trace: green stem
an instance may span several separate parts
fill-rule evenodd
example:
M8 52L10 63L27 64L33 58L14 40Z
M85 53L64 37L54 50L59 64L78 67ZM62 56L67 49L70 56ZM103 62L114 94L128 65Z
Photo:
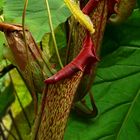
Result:
M14 85L13 80L10 73L9 74L10 80L12 83L14 87L15 94L19 103L20 106L25 118L30 129L31 129L31 125L27 115L21 102L16 90Z
M12 136L14 140L17 140L16 136L11 132L12 131L7 128L2 120L0 120L1 123L4 129L4 130L8 132L8 134Z
M26 61L30 60L28 59L29 57L29 53L28 55L29 50L27 44L25 30L25 21L26 11L28 4L28 0L25 0L24 8L22 17L22 21L23 33L24 40L26 48L27 58L28 60ZM52 72L50 68L48 66L48 63L47 66L49 69L50 72ZM40 54L42 56L39 50L37 49L39 48L36 48ZM42 58L43 60L45 59L43 58ZM55 73L50 73L53 74ZM32 50L31 49L31 51L32 51ZM45 62L45 61L44 60L44 62ZM28 61L28 63L29 63L29 62ZM39 64L39 63L38 62L38 64Z
M56 53L56 54L58 58L59 63L61 67L62 69L63 67L63 66L59 53L57 46L56 39L55 40L55 35L52 23L51 15L49 5L48 0L46 0L47 12L48 12L49 22L52 35L53 40Z
M69 33L68 34L67 50L66 50L66 61L65 61L65 65L68 64L69 58L70 57L70 46L71 46L71 39L72 39L73 26L74 27L74 20L72 19L72 22L71 23L69 23L69 21L68 21L68 25L67 26L69 26ZM70 25L69 25L70 24Z
M25 21L26 11L28 3L28 0L25 0L24 9L23 9L22 22L23 34L24 40L26 47L27 51L28 49L26 40L25 29ZM27 52L27 54L28 54L28 53Z
M15 87L14 84L10 71L8 73L10 81L12 84L14 88L15 94L19 103L20 106L25 118L30 129L31 129L31 125L27 115L22 104L17 92ZM8 65L7 59L6 61L6 65Z
M0 125L0 133L2 137L3 140L6 140L6 138L4 134L3 130L1 126L1 123Z
M25 45L27 57L27 64L29 68L30 70L29 70L29 75L32 80L32 75L31 71L30 71L31 70L30 66L29 56L29 52L28 45L26 40L25 25L25 21L26 11L28 3L28 0L25 0L25 1L22 17L22 23L23 33L23 37ZM34 102L35 116L37 113L37 96L35 92L35 88L31 79L31 86L32 84L33 91L31 92L34 92L30 94L32 94L33 102Z
M9 110L8 113L12 121L13 125L15 128L15 130L19 138L19 140L23 140L20 132L15 121L11 110Z

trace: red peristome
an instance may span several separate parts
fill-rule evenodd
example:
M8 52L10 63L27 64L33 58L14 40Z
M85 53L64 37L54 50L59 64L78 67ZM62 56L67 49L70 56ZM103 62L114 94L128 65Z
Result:
M85 14L89 15L97 5L100 0L89 0L88 2L82 10L84 14Z
M73 74L79 70L76 66L71 63L70 63L67 65L59 71L54 75L49 78L45 80L45 83L50 84L52 84L57 82L63 79L71 77Z
M45 80L45 83L50 84L56 83L57 82L63 79L71 77L74 73L80 70L80 71L84 71L84 72L89 74L89 73L91 70L93 66L97 61L98 60L96 56L93 43L89 32L86 36L83 43L83 47L79 54L72 62L67 65L62 69L54 75L51 77Z

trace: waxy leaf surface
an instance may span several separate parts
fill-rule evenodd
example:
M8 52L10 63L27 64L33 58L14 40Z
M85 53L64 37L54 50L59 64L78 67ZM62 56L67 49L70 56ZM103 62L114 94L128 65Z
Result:
M48 19L48 14L47 12L45 0L29 0L29 1L26 14L26 24L29 28L33 34L33 35L37 41L40 41L45 32L50 32L50 29ZM21 23L21 18L24 5L24 0L5 0L4 13L5 20L8 22ZM63 0L48 0L51 12L53 27L55 28L61 23L65 21L70 15L70 13L68 9L65 5Z

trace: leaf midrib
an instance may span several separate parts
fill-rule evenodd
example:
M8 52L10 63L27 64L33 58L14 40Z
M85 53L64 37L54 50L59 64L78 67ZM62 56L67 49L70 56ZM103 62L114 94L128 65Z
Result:
M119 140L119 138L121 134L121 132L129 117L129 115L131 112L140 94L140 89L139 89L135 97L134 98L133 102L131 104L125 117L124 116L124 120L119 130L117 135L116 136L116 140Z

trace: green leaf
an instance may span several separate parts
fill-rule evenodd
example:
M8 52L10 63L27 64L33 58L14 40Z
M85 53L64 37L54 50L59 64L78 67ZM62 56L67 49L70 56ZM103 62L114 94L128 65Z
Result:
M4 0L1 0L0 3L0 15L1 15L3 8Z
M37 41L40 41L45 32L50 32L50 28L48 23L48 16L46 8L45 0L30 0L28 5L26 17L26 24L29 28L33 34L33 35ZM21 23L21 18L24 4L24 0L5 0L6 2L4 8L4 13L5 21L8 22ZM49 0L49 2L51 13L53 25L54 29L55 28L61 23L65 21L70 16L70 12L69 11L62 0Z
M57 64L59 64L58 61L58 59L56 55L56 51L55 50L53 41L51 33L48 33L44 35L42 39L43 52L44 50L46 55L46 56L50 62ZM65 24L60 24L54 31L55 33L57 45L61 58L62 62L65 62L65 54L66 56L65 52L67 52L63 49L66 49L67 42L66 39L66 33Z
M140 0L137 0L138 6L140 9Z
M103 44L103 49L107 44L111 45L107 47L107 52L102 52L103 54L101 61L98 66L96 77L92 90L93 91L96 104L99 110L99 114L97 118L91 120L86 118L84 119L76 118L72 115L69 120L67 127L65 136L65 140L140 140L140 118L139 120L140 113L139 109L140 109L140 58L140 14L140 10L135 10L135 11L128 21L121 25L116 27L112 26L108 27L106 35L109 35L106 38L106 44ZM112 47L112 51L108 50L108 49ZM113 48L115 43L117 45Z
M10 83L7 87L4 87L4 89L1 87L5 86L3 84L1 85L0 96L0 119L4 116L7 110L11 104L15 99L15 97L13 93L14 93L14 89L13 84Z
M0 61L1 61L3 57L3 53L4 45L3 47L4 41L5 41L4 36L2 32L0 32Z

